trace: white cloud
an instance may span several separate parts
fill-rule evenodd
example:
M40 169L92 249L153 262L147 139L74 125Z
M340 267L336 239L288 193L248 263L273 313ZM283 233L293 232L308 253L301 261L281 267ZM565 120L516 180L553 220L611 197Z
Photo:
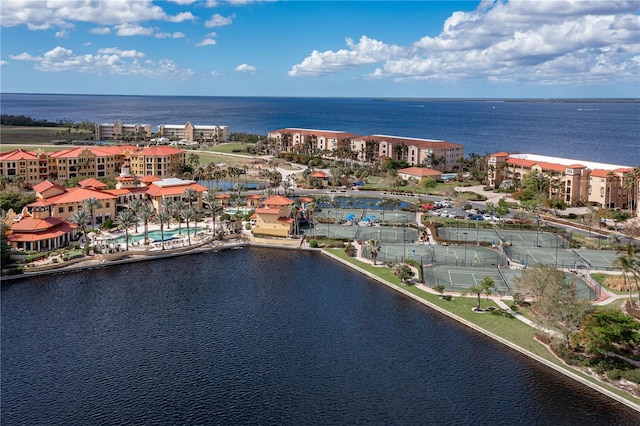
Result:
M205 38L200 42L195 45L196 46L200 47L204 46L215 45L217 44L217 41L215 39L209 38Z
M217 14L212 15L210 19L205 22L205 26L209 28L224 26L229 25L231 24L233 19L235 18L235 14L233 14L227 17L225 17L221 15L216 13Z
M30 30L43 30L55 27L68 27L73 22L87 22L102 25L115 25L152 20L178 22L195 19L191 12L183 12L173 16L167 15L161 7L150 0L112 0L108 1L88 0L52 0L48 1L28 0L3 0L0 10L0 22L2 26L8 27L22 25L27 25Z
M445 22L439 35L434 37L426 36L408 46L395 46L363 36L357 44L347 38L347 49L321 52L315 50L287 72L291 76L314 76L338 72L349 68L375 65L374 70L364 76L371 79L390 78L397 80L453 80L465 78L479 78L494 81L552 84L585 84L610 80L623 81L635 81L640 73L640 65L637 58L640 53L640 19L637 1L627 0L595 2L570 0L540 1L505 1L483 0L475 10L470 12L454 12Z
M251 73L255 73L256 71L257 70L255 66L244 63L245 64L238 65L235 69L235 71L242 72Z
M347 68L376 63L396 57L404 56L407 49L396 45L386 45L385 43L363 36L361 36L359 43L354 43L352 39L347 38L345 41L349 49L343 49L336 51L329 51L321 52L314 50L309 57L305 58L302 63L293 66L288 73L291 76L313 76L323 74L333 73Z
M221 75L220 73L214 70L212 71L211 71L210 75L213 77L217 77Z
M55 34L55 38L68 38L69 36L69 34L67 30L66 29L62 29L62 30L56 32Z
M112 48L108 48L98 49L97 53L104 54L115 54L127 58L140 58L145 56L145 54L141 52L134 50L122 50L118 48L114 47Z
M178 4L179 5L189 5L195 2L197 0L167 0L167 1Z
M16 60L25 61L29 61L36 60L36 58L32 56L28 53L27 52L23 52L23 53L16 55L10 55L10 58Z
M157 33L153 36L156 38L162 39L169 38L175 38L173 39L180 38L184 38L185 34L181 32L175 32L171 33L159 32L161 33Z
M42 56L33 56L26 52L10 57L15 60L35 62L35 69L44 72L71 72L101 75L107 74L124 75L137 75L151 78L181 80L187 79L194 75L194 71L189 68L181 68L169 59L161 59L156 61L149 59L140 62L140 58L145 57L144 53L134 50L122 50L115 47L100 49L94 54L75 54L72 50L59 46L47 52Z
M0 60L0 66L4 66L9 65L9 62L8 62L4 60Z
M94 28L89 31L90 33L100 35L106 35L111 33L111 29L108 27L97 27L99 28Z
M117 29L116 34L119 36L148 36L153 34L154 29L149 27L144 27L137 24L127 23L121 24L116 26Z

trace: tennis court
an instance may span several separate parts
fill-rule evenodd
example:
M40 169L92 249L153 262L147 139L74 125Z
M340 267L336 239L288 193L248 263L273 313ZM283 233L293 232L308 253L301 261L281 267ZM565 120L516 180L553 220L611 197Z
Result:
M488 276L493 279L496 286L494 294L512 296L514 292L517 292L517 278L522 275L522 270L505 268L473 268L469 267L461 268L454 268L444 265L439 265L432 267L423 268L423 275L426 284L432 287L436 285L440 284L445 286L445 291L461 292L466 292L470 287L481 283L484 278ZM587 285L587 283L580 277L570 273L565 273L566 283L575 282L577 296L582 299L593 300L597 298L596 291Z
M440 265L429 268L425 268L423 273L426 284L430 286L441 285L445 285L445 291L462 292L466 292L471 287L475 285L479 285L485 277L489 277L494 280L496 287L495 293L503 295L511 295L515 284L507 281L506 276L503 276L497 268L474 268L470 267L460 268L454 268L444 265Z
M509 243L513 246L522 246L552 248L558 247L564 247L564 241L560 236L555 233L519 230L508 230L496 228L490 229L485 228L483 229L448 227L439 227L436 232L440 238L451 241L465 241L495 245L501 242Z
M580 268L585 269L591 268L589 262L579 255L576 250L556 248L551 249L539 247L524 247L513 246L509 247L505 247L505 252L511 261L526 266L532 266L539 263L552 266L559 268L572 269Z

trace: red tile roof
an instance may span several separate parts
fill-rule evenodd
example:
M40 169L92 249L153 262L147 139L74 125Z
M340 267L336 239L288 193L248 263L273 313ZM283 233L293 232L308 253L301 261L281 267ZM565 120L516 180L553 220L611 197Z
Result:
M135 153L135 155L153 156L157 156L161 157L184 153L184 150L179 149L167 146L155 146L151 147L147 147Z
M298 199L300 200L299 201L304 203L308 203L313 201L313 198L309 197L302 197Z
M442 172L428 168L420 167L411 167L398 170L398 173L408 174L410 175L422 177L440 177L442 174Z
M38 159L38 156L31 152L26 151L20 148L0 154L0 161L6 161L29 160L34 160Z
M207 188L201 185L194 183L188 184L163 187L158 186L153 184L153 183L147 187L147 194L153 197L166 196L174 196L183 194L187 188L192 188L196 190L201 193L207 190Z
M79 203L89 198L96 198L100 200L115 200L117 197L105 191L100 191L84 188L68 188L65 193L48 198L47 200L56 204L73 203Z
M32 189L37 193L41 193L51 188L57 188L62 190L66 190L64 187L56 183L46 180L44 181L39 183L35 185L33 185Z
M382 135L369 135L361 138L361 139L382 142L386 142L394 144L403 144L407 146L415 146L419 148L429 148L433 149L442 148L462 148L463 145L445 141L424 139Z
M328 176L327 173L326 173L322 171L315 171L311 173L311 175L312 177L324 179L325 178Z
M352 139L360 137L355 134L342 131L311 129L289 128L285 128L283 129L275 130L268 133L275 133L284 134L289 133L293 135L298 134L305 136L310 136L312 135L332 139L346 139L344 138Z
M83 180L78 183L81 187L85 188L96 189L103 189L107 187L108 186L104 183L94 178L89 178L84 180Z
M26 217L11 225L11 233L7 237L8 241L21 242L36 241L40 241L61 236L70 232L77 228L77 225L69 223L61 219L53 217L42 219L36 219L32 217Z
M510 155L509 153L505 152L499 152L497 153L491 154L490 157L509 157Z
M266 198L262 203L265 206L278 206L291 205L294 201L286 197L278 195L277 195Z
M143 176L137 179L142 183L153 183L151 182L162 180L158 177L153 175L149 175L147 176Z

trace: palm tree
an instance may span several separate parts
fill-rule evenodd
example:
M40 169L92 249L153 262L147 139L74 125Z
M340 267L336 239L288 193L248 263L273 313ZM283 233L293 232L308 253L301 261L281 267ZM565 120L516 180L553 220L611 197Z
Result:
M129 239L128 228L133 225L137 224L137 220L136 216L132 210L122 210L117 216L115 222L121 227L125 228L126 245L126 249L128 252L128 245Z
M183 197L187 200L189 207L189 208L193 208L193 201L197 198L199 193L196 189L192 188L188 188L182 193Z
M156 215L156 217L160 224L161 239L162 249L163 250L165 249L164 242L164 223L166 222L168 223L171 217L169 213L165 211L162 211Z
M68 219L71 222L76 224L80 226L84 237L85 237L85 248L88 243L86 233L86 223L89 218L88 213L84 210L77 210L71 214Z
M172 199L168 198L162 198L160 205L160 210L158 214L162 213L166 213L167 215L166 219L167 227L170 228L170 222L172 215L172 214L174 207L174 203Z
M608 202L606 208L611 208L612 187L612 184L613 180L616 176L615 172L611 170L606 173L606 187L608 190Z
M176 218L177 216L179 230L178 228L178 234L181 234L181 225L182 213L185 209L185 202L180 199L179 199L173 202L173 213Z
M182 209L181 214L181 218L185 220L186 225L187 229L188 244L191 245L190 234L190 229L189 224L192 219L196 216L196 211L192 208L185 208L187 209Z
M95 197L91 197L83 200L82 205L84 209L88 210L90 218L91 218L92 228L95 229L95 211L103 207L102 203Z
M144 203L137 213L138 218L143 221L144 227L144 243L147 244L148 238L148 222L154 218L155 214L154 210L150 207L148 203Z
M144 200L137 198L128 203L128 207L134 214L137 218L137 216L141 209L143 209L146 204ZM136 221L135 226L135 233L138 233L138 224Z
M365 242L365 248L370 252L374 267L376 263L377 256L381 249L381 244L380 240L374 239L370 239Z
M210 214L212 219L212 232L215 236L216 216L224 211L223 207L219 203L213 194L209 194L203 201L205 203L206 209Z
M622 187L627 190L628 209L630 215L633 215L635 189L637 178L634 171L623 174Z
M612 263L613 266L621 269L629 290L630 303L633 304L630 275L634 277L637 285L639 263L638 265L637 255L638 251L633 244L629 243L626 248L623 254L615 259ZM640 299L640 292L639 294L639 301Z

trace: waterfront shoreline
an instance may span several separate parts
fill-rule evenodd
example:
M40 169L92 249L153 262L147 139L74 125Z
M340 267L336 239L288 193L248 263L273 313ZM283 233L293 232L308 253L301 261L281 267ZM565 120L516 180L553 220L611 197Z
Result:
M255 247L310 251L320 253L343 265L372 279L446 316L451 319L488 337L567 377L572 379L640 413L640 404L634 402L609 390L604 387L585 378L568 368L563 367L543 358L520 346L419 296L412 293L352 263L346 261L326 250L292 245L288 246L274 243L256 242L239 239L233 239L224 244L213 245L206 243L192 249L177 252L161 253L156 252L146 255L134 254L124 259L108 261L98 259L85 261L62 268L44 270L30 273L6 276L2 276L2 282L12 281L18 281L35 277L86 271L105 268L116 265L144 262L149 261L224 250L242 249L246 247Z

